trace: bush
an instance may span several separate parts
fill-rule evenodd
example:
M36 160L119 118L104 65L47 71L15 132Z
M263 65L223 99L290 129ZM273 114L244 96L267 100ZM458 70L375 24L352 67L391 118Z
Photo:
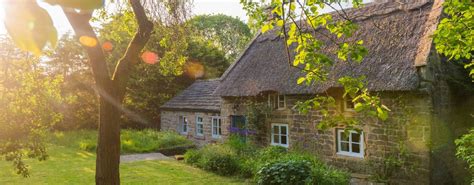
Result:
M280 161L266 164L257 172L256 176L257 184L268 185L300 185L309 184L312 182L311 167L311 163L307 161L303 160L290 160L286 161Z
M184 158L184 162L192 165L198 166L198 163L199 161L202 157L201 152L197 151L199 150L191 149L193 150L189 150L185 153Z
M328 166L324 165L315 165L317 166L313 166L312 172L313 176L313 184L316 185L340 185L349 184L350 180L350 174L344 171L338 170Z
M213 172L217 174L226 176L228 175L232 175L236 174L239 170L239 166L236 155L232 150L232 149L224 145L208 145L198 150L189 150L185 155L185 162L196 166L208 171Z

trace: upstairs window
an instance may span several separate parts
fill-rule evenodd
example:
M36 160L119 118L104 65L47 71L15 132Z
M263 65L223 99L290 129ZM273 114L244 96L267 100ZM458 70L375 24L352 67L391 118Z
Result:
M204 134L203 122L203 118L199 116L197 116L196 119L196 135L199 136L203 136Z
M269 94L268 97L268 105L271 109L275 109L279 108L277 106L277 95L275 94Z
M186 134L188 131L188 119L184 116L180 116L179 119L180 132L184 134Z
M271 137L271 144L274 145L279 146L288 147L288 125L286 124L272 124Z
M345 98L344 96L344 106L343 104L344 111L354 111L354 107L355 107L353 100L353 98L352 98L348 95L347 94Z
M268 97L268 105L273 109L282 109L286 108L286 97L285 95L273 94L269 94Z
M215 138L220 138L222 134L221 121L220 117L213 117L212 120L212 137Z
M278 109L282 109L286 108L286 96L284 95L278 95Z
M363 132L357 132L352 130L344 133L344 129L337 129L337 154L341 155L364 158L364 139Z

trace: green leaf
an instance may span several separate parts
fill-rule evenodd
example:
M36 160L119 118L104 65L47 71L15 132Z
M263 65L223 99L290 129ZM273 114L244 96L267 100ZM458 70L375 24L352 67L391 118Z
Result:
M46 44L48 42L54 47L57 41L57 32L54 26L51 18L47 11L40 7L38 5L36 2L31 2L23 2L11 3L5 6L5 14L7 18L5 20L5 26L9 34L16 45L21 49L27 51L33 52L34 54L39 55Z
M58 5L64 7L76 9L85 10L92 10L101 8L104 4L104 0L45 0L43 1L52 5Z
M300 77L299 79L298 77L297 84L302 84L306 79L304 77Z
M266 24L262 27L262 31L261 29L262 33L264 33L272 29L273 27L274 26L270 24Z
M377 115L381 120L385 121L388 117L388 112L379 107L377 109Z
M276 24L277 26L282 27L284 25L284 21L282 20L278 20Z

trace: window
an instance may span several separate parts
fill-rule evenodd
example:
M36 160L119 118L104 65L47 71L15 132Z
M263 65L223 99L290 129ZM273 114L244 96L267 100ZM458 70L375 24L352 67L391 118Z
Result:
M221 124L221 119L218 117L213 117L212 120L212 137L215 138L220 138L222 133Z
M288 147L288 125L284 124L272 124L271 139L272 145L274 145Z
M203 136L204 132L203 125L203 118L199 116L197 116L196 121L196 132L197 136Z
M277 95L275 94L269 94L268 97L268 103L269 107L273 109L277 109L278 108L277 105Z
M284 95L278 95L278 109L282 109L286 108L286 96Z
M350 131L346 132L345 133L343 129L338 129L337 132L337 154L355 157L358 157L363 158L364 156L364 146L363 139L364 141L363 132Z
M269 94L268 97L268 105L273 109L282 109L286 108L286 97L285 95L273 94Z
M180 132L184 134L186 134L188 130L188 121L186 117L184 116L180 116L179 119Z
M353 100L348 94L345 98L344 96L344 111L350 111L354 110L354 106L355 108Z

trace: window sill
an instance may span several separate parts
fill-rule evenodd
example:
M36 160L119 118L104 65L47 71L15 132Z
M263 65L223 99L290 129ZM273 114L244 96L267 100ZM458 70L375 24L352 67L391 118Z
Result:
M357 153L341 152L337 152L336 155L343 157L348 157L353 158L364 159L364 155L362 154Z
M286 145L275 143L271 143L272 146L279 146L287 148L290 146L287 144Z

